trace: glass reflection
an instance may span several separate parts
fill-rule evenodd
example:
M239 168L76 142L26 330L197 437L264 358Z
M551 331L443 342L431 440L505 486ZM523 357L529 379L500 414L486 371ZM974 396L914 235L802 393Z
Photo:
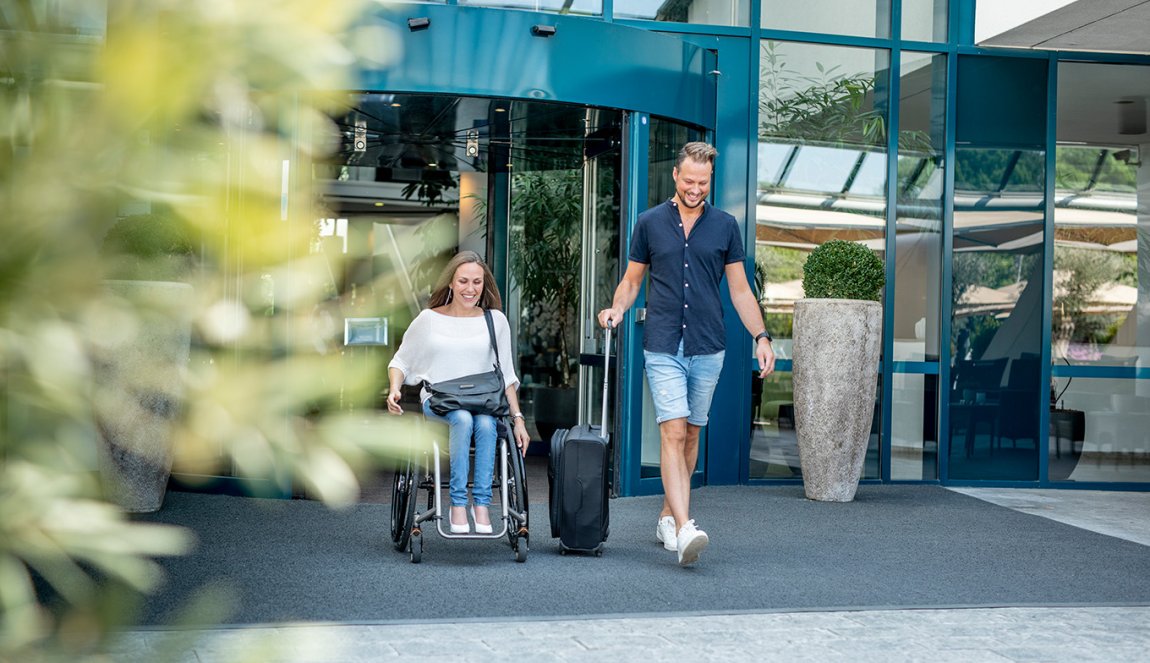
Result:
M617 0L614 4L614 17L620 18L640 19L681 23L734 26L749 26L750 0Z
M810 250L831 239L855 240L881 253L884 249L886 200L887 52L882 50L770 41L761 44L760 120L757 151L758 171L756 219L756 278L765 322L775 339L776 354L785 360L789 355L794 300L802 298L802 266ZM792 466L789 459L794 442L793 428L786 427L792 407L789 373L781 373L761 385L764 394L756 396L752 429L751 476L757 479L798 475L796 446ZM863 477L877 477L878 418Z
M754 479L781 479L802 478L797 439L794 424L792 372L776 370L764 380L759 380L756 374L752 379L755 396L752 402L752 434L749 463L749 478Z
M587 16L602 16L602 0L458 0L459 5L477 6L535 11L540 12Z
M1150 358L1150 342L1138 333L1139 267L1138 238L1150 236L1150 226L1139 223L1137 186L1138 152L1136 146L1121 149L1061 145L1057 151L1055 214L1054 290L1052 294L1052 353L1055 361L1071 365L1129 366L1144 365Z
M893 377L891 424L891 479L896 480L933 480L938 478L937 429L938 375L895 373Z
M965 148L957 152L953 253L950 417L950 478L1037 480L1038 421L1044 393L1035 387L1041 383L1040 341L1043 294L1043 175L1041 151Z
M1049 476L1052 481L1150 482L1150 380L1075 377L1071 379L1061 377L1055 381L1061 407L1051 412L1049 436Z
M894 301L893 356L896 361L917 362L937 362L939 357L945 130L946 55L905 52L901 59L898 147ZM891 435L891 478L898 480L925 480L938 478L938 435L937 431L938 375L928 374L893 374Z
M1052 380L1049 440L1049 479L1055 481L1150 482L1150 381L1135 379L1136 371L1150 365L1150 220L1145 199L1149 170L1142 164L1147 123L1146 102L1138 93L1150 83L1150 66L1066 62L1058 68L1058 114L1054 209L1054 248L1051 302L1051 353L1056 377ZM1061 372L1075 370L1076 377L1062 377Z
M895 277L894 360L899 361L936 361L938 357L940 276L942 245L943 182L944 178L946 56L917 53L904 53L901 64L899 115L900 119L896 219Z
M860 242L882 252L886 209L885 99L879 87L885 88L885 51L764 40L761 47L762 79L759 104L760 112L756 222L756 259L765 275L765 285L761 291L769 328L785 352L793 302L802 297L801 268L807 254L826 240L841 239Z
M761 24L764 29L786 30L884 38L889 37L890 13L890 2L883 0L853 0L849 3L838 0L807 0L801 3L790 0L761 0Z
M946 42L948 35L948 0L902 0L902 39L915 41Z

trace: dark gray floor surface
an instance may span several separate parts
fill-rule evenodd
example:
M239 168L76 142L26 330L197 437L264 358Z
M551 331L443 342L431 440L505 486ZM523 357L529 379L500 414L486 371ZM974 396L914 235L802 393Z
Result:
M139 519L185 526L195 532L199 546L187 556L162 560L169 581L144 607L141 625L163 625L203 585L227 585L236 597L234 610L221 617L225 623L246 624L292 621L387 622L700 612L725 612L890 607L1150 604L1150 548L1000 507L934 486L862 486L855 503L829 504L804 500L801 487L707 487L693 491L692 514L713 541L696 566L684 568L653 539L660 497L620 498L611 502L611 534L602 557L559 555L557 543L549 537L545 495L533 484L533 538L528 561L517 564L506 541L450 541L428 533L421 564L415 565L389 545L389 505L369 502L338 512L317 503L170 492L162 511Z

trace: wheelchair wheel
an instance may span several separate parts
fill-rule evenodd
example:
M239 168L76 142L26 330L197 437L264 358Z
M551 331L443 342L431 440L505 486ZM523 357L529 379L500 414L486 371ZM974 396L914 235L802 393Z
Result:
M410 536L410 547L409 556L412 563L417 564L421 562L423 546L423 537L421 532L417 532Z
M414 520L416 501L416 494L418 487L415 482L414 468L412 458L400 462L396 470L393 485L391 509L391 535L394 548L401 552L407 549Z
M529 535L529 510L528 493L525 472L524 460L518 449L512 448L508 454L510 469L508 480L508 512L523 514L523 522L518 522L513 516L508 525L508 539L511 546L517 553L517 561L525 561L528 547Z

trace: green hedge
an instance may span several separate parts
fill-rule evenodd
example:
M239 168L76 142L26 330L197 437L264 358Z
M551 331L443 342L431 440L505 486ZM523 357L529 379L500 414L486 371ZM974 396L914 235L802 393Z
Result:
M842 240L831 240L816 248L808 257L803 268L803 285L805 298L831 298L868 300L879 301L885 282L885 270L883 262L875 253L861 244Z

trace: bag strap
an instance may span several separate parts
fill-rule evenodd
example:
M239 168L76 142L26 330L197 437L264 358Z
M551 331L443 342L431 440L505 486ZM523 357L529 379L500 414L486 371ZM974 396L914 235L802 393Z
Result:
M484 314L489 334L490 344L495 357L495 366L501 377L502 375L502 371L499 359L499 355L497 347L492 315L491 314L489 309L484 309Z

